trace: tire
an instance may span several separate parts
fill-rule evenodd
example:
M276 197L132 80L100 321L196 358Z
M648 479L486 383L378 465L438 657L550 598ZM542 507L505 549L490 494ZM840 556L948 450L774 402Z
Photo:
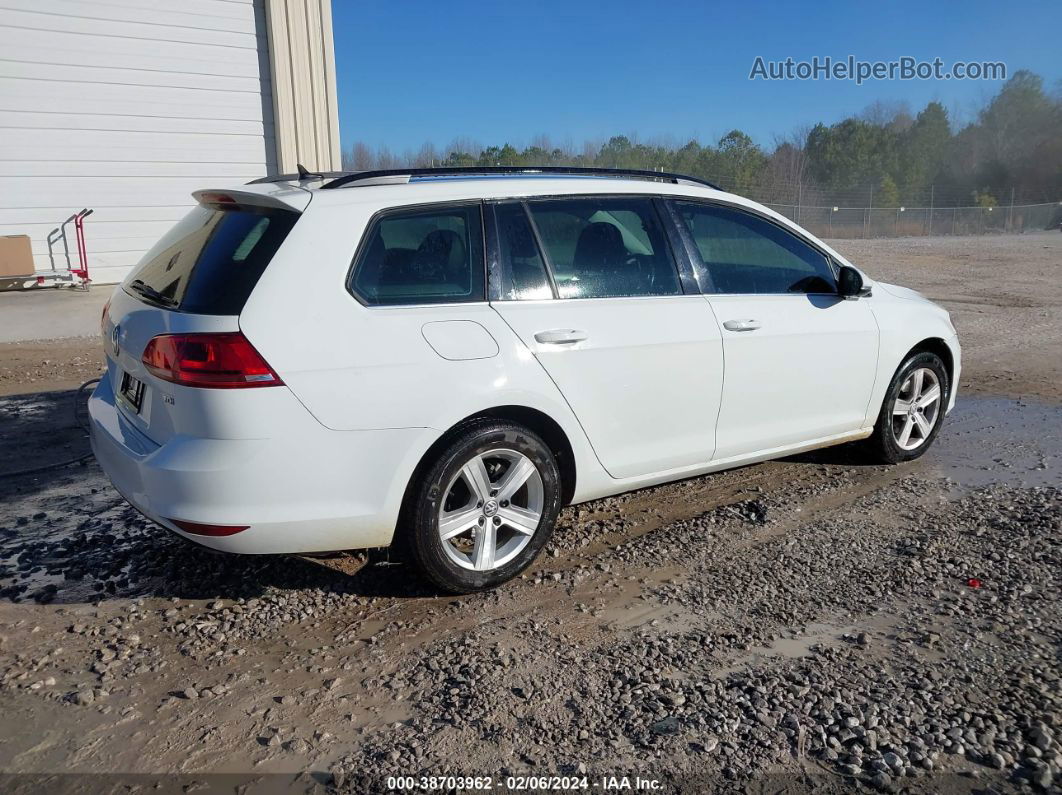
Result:
M928 450L936 438L944 418L951 389L947 369L939 356L929 351L911 354L898 369L888 387L873 434L867 441L870 452L877 461L893 464L918 459ZM914 410L903 411L918 384L921 374L921 398L915 401ZM921 412L918 405L932 393L935 378L938 391L935 401L921 406Z
M415 482L405 510L405 539L408 555L427 581L449 593L466 593L494 588L520 574L532 563L553 532L561 501L560 473L551 450L537 434L518 424L497 420L481 420L457 429L452 439ZM509 476L521 483L514 493Z

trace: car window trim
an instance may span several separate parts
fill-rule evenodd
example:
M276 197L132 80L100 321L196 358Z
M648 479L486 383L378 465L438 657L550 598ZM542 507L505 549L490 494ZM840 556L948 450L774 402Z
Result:
M500 234L495 208L497 203L485 202L483 210L484 226L484 249L486 264L486 290L488 303L501 300L501 286L504 280L503 267L500 250Z
M704 294L710 292L712 283L710 274L705 274L703 283L694 264L690 249L696 246L689 231L677 216L675 211L665 196L657 196L654 200L660 221L664 228L680 278L683 294Z
M371 310L428 307L447 307L476 305L488 303L487 260L487 251L484 224L484 199L460 199L451 201L418 203L387 207L377 211L369 218L362 231L361 236L350 263L345 280L346 292L362 306ZM483 287L480 297L465 301L437 302L417 302L394 304L373 304L366 301L355 288L354 281L360 259L367 247L379 221L391 215L422 211L426 213L436 209L456 208L454 207L478 207L480 221L478 232L481 246L481 266L483 274ZM470 240L475 231L474 227L469 230Z
M553 300L560 299L559 290L556 281L552 258L542 239L540 231L526 200L521 200L519 203L522 211L527 219L531 229L534 240L545 269L546 275L552 294Z
M840 297L838 292L827 293L819 292L777 292L729 293L720 291L714 284L710 271L704 262L688 228L681 218L677 204L689 204L719 207L752 216L764 221L795 238L823 256L836 284L838 276L838 269L833 257L820 246L803 234L799 234L767 215L752 208L720 200L670 196L665 200L671 209L673 220L690 238L689 254L696 270L710 287L710 291L704 290L706 295L721 296L731 295L738 296L789 296L793 297L812 296L827 296Z
M484 214L487 241L488 283L488 301L499 302L529 300L551 300L558 299L558 292L539 237L537 228L524 203L520 197L491 200L485 201ZM551 298L528 299L510 298L505 295L504 286L513 282L510 263L501 257L501 234L498 216L498 208L502 205L513 205L519 208L530 228L534 245L542 263L547 283L551 291Z
M553 291L553 300L607 300L617 298L678 298L687 294L686 287L678 257L671 244L667 221L657 206L657 201L663 198L662 194L642 193L605 193L601 194L567 194L516 198L523 206L532 228L539 251L547 270L547 275ZM584 199L647 199L663 232L665 253L670 260L680 289L679 293L662 295L602 296L592 296L573 298L560 298L556 282L552 259L542 239L529 205L533 202L580 200ZM499 199L495 203L502 203L505 199Z

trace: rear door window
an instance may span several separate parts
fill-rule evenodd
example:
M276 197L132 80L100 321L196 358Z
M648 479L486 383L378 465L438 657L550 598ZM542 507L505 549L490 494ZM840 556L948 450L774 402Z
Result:
M484 266L480 204L451 206L389 212L372 223L355 266L352 283L353 291L365 303L372 305L393 305L467 302L484 300Z
M177 311L216 315L239 315L265 269L298 219L299 213L278 209L245 207L218 209L198 206L165 235L145 256L123 284L126 291L140 299Z
M560 298L590 298L677 295L682 292L663 229L651 200L646 198L587 197L561 200L539 200L528 202L528 207L549 260Z

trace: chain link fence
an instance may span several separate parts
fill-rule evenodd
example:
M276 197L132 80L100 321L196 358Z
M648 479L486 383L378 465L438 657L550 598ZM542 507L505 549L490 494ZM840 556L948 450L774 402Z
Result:
M768 207L785 216L822 238L869 238L944 235L972 235L996 233L1019 233L1059 228L1062 223L1062 201L1044 204L986 207L896 207L892 208L844 207L839 206L825 207L767 203Z

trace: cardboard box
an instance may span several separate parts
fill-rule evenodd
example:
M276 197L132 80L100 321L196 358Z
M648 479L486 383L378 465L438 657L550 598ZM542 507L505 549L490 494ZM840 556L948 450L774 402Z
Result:
M26 235L12 235L10 236L0 236L0 277L25 276L33 275L35 268L32 253L30 237Z

